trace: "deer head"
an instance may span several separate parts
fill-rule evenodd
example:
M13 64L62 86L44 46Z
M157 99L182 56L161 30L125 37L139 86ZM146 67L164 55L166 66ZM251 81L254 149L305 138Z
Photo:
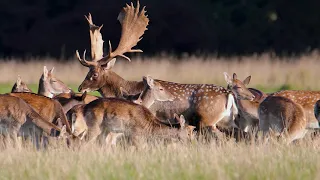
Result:
M66 93L70 93L71 91L71 89L65 84L60 80L55 77L53 73L54 68L52 68L49 72L48 69L47 70L46 66L44 66L43 73L39 81L39 87L38 94L39 94L52 98L55 94Z
M122 27L122 31L120 41L118 47L113 51L111 46L111 42L109 40L109 51L108 56L102 57L103 46L103 42L102 37L100 31L102 27L97 26L93 24L92 18L90 14L86 18L90 26L91 48L92 61L87 61L85 58L85 50L83 54L83 58L81 58L77 50L76 55L80 63L84 66L88 67L89 71L86 76L84 80L78 88L79 92L99 90L102 87L108 85L111 87L117 81L122 78L112 71L114 65L116 60L115 58L119 56L124 58L130 61L128 57L123 54L129 52L143 52L139 49L132 49L141 39L141 37L144 33L148 24L149 20L145 14L145 6L140 12L140 5L138 0L136 9L132 3L123 8L123 11L119 13L118 19Z
M12 89L11 92L32 92L32 90L27 87L29 86L25 85L27 84L23 82L20 76L18 76L17 80Z
M145 86L145 88L141 94L140 95L138 99L134 101L136 104L140 104L148 108L155 102L153 101L173 101L175 98L175 96L168 91L165 87L161 85L161 83L155 81L151 76L146 76L148 77L143 77L143 81Z
M225 71L224 73L225 79L228 85L228 89L230 89L234 94L237 98L238 99L246 100L250 100L251 101L255 99L255 96L247 89L246 85L248 85L250 81L251 77L252 76L248 76L243 82L237 79L237 77L236 73L234 73L232 79Z

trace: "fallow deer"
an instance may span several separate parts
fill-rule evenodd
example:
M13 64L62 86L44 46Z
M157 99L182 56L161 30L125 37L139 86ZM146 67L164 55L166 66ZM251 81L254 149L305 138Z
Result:
M85 100L89 98L86 98L87 94L85 91L81 96L80 96L72 92L67 94L69 94L69 97L60 96L56 96L52 99L56 100L62 105L64 113L66 113L74 106L80 104L86 104Z
M81 60L78 50L76 53L78 59L82 65L88 67L89 71L85 79L79 87L79 92L98 90L103 97L117 97L121 96L120 87L121 87L130 94L137 94L143 91L144 85L142 81L138 82L134 81L127 81L112 71L115 61L115 56L120 56L130 60L130 59L122 54L128 52L141 52L141 50L131 50L140 39L146 29L149 20L145 15L144 9L139 13L139 2L137 8L127 5L121 13L118 18L122 26L122 33L119 45L115 51L112 50L109 42L109 53L106 57L102 57L102 48L103 42L100 30L103 27L94 25L90 13L87 18L90 28L92 61L85 60L85 52ZM172 93L176 97L174 101L170 102L161 102L157 101L150 109L158 118L165 120L174 118L173 113L183 114L196 125L201 126L212 126L214 129L218 121L220 126L228 126L235 123L229 119L232 106L234 99L232 95L228 95L228 91L222 87L208 84L182 84L156 80L158 82ZM221 121L224 117L228 117L226 121ZM93 42L94 42L100 46L93 46ZM253 95L251 94L249 98L253 98ZM198 125L200 121L202 125ZM196 117L191 119L194 115Z
M21 98L23 100L27 103L41 116L46 120L52 123L57 125L57 120L61 118L63 125L66 125L67 132L71 134L71 129L61 105L58 101L52 99L44 96L32 93L8 93L8 95Z
M0 128L1 133L5 136L9 135L15 144L17 142L17 138L18 134L25 136L29 136L34 134L41 135L43 130L48 135L55 135L55 131L59 131L60 135L64 135L63 133L64 131L58 127L42 118L30 105L20 98L8 95L0 95ZM29 124L28 126L24 126L24 124ZM31 129L30 127L31 124Z
M135 143L137 139L141 136L156 136L164 138L180 138L183 140L187 138L189 132L184 125L184 121L180 123L182 129L171 128L164 124L159 121L146 107L130 102L126 100L114 98L105 98L96 100L86 105L78 105L71 109L67 114L71 119L71 123L78 123L82 122L83 127L87 128L86 138L90 141L95 140L99 135L103 137L103 134L107 132L118 133L122 133L130 138ZM72 111L76 108L81 111ZM83 132L79 132L79 134Z
M21 76L18 76L17 79L16 83L13 85L11 92L32 92L32 90L28 87L26 83L22 81Z
M314 106L316 102L320 99L320 91L316 91L298 90L285 90L281 91L269 94L271 96L278 96L285 97L293 101L298 104L300 104L303 108L304 109L307 120L307 128L320 128L319 123L319 121L315 118L314 113Z
M84 104L87 104L99 98L101 98L93 95L87 94L83 97L83 95L85 93L77 93L71 92L69 93L62 93L55 96L52 98L58 100L61 104L65 104L65 102L67 102L71 101L76 100L76 101L81 99L83 100ZM85 98L83 99L81 98Z
M259 121L259 130L263 131L264 135L269 134L271 130L272 133L278 136L283 136L286 138L287 144L297 139L303 138L307 131L306 128L307 122L304 110L300 104L298 104L291 100L287 98L279 96L267 96L265 100L261 102L258 109Z
M54 76L53 72L54 68L52 68L49 72L46 67L47 66L44 66L43 73L39 81L39 83L38 94L52 98L54 95L62 93L67 93L71 92L71 89L65 84L60 80Z
M267 95L260 91L256 89L245 87L250 83L251 77L252 76L248 76L244 81L240 81L237 77L236 73L233 74L233 77L230 77L225 71L224 73L225 79L228 85L228 89L232 91L236 98L236 103L239 111L239 115L235 120L239 128L245 132L247 132L255 128L257 129L259 124L258 109L259 105L264 99ZM253 94L255 98L250 101L249 101L245 99L241 98L241 93L246 91L250 91Z
M140 5L138 0L136 9L132 3L123 8L118 17L122 27L122 31L120 41L118 47L113 52L109 40L109 52L107 56L103 57L103 40L100 31L102 27L97 26L93 23L91 13L86 18L89 24L90 29L91 47L91 51L92 61L87 61L85 58L85 50L82 60L77 50L76 53L78 59L82 65L88 67L89 71L85 79L78 88L79 92L98 90L103 97L121 97L120 87L121 87L130 94L137 94L142 92L144 86L143 82L129 81L125 80L115 73L112 70L116 60L117 55L131 61L124 53L129 52L143 52L139 49L132 49L141 39L141 37L144 33L148 24L149 20L145 14L145 6L140 12Z

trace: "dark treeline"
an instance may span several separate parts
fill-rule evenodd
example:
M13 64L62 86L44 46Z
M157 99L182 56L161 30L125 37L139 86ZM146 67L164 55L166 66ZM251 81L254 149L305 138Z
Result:
M320 47L320 0L292 0L288 1L282 0L141 0L141 4L147 6L147 13L150 19L150 24L143 40L139 43L138 47L144 50L145 54L152 55L161 52L180 54L184 52L199 54L205 54L214 53L220 55L239 55L272 51L282 55L298 54L310 51ZM117 45L120 35L120 25L116 19L122 7L130 1L120 0L9 0L0 2L0 55L24 57L29 56L40 56L69 57L73 56L76 49L82 50L90 49L88 27L83 15L92 12L94 23L98 25L105 24L102 30L103 38L106 42L110 39L114 47Z

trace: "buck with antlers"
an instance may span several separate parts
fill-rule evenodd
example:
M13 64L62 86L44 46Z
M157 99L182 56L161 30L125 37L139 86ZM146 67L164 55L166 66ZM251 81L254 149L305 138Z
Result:
M93 24L91 14L87 18L90 28L92 61L85 60L85 54L81 60L78 52L76 52L78 59L82 65L89 67L89 71L85 79L79 87L79 91L99 91L103 97L117 97L121 96L120 87L121 87L130 94L137 94L143 91L144 84L142 81L138 82L134 81L127 81L112 71L115 61L115 56L120 56L130 60L130 59L122 54L128 52L143 52L140 50L131 50L140 39L146 29L149 20L145 15L144 9L139 13L139 2L136 8L127 5L121 13L118 18L122 26L122 33L119 45L115 51L112 51L111 46L109 41L109 53L106 57L102 57L102 46L103 42L100 30L102 26L99 27ZM192 116L196 116L192 122L199 127L199 121L204 126L210 126L215 127L216 124L226 116L230 117L231 107L236 107L232 105L233 99L233 95L228 95L228 91L222 87L208 84L182 84L156 80L177 98L172 102L156 102L149 109L159 118L165 120L174 118L173 113L184 113L190 121ZM230 125L234 122L227 118L227 121L218 123L221 125ZM245 92L243 95L250 99L253 98L253 95ZM98 43L101 46L93 46Z
M129 52L142 52L142 50L136 49L132 49L141 39L141 37L144 33L148 24L149 20L145 14L144 8L139 12L140 7L139 0L135 9L132 3L131 6L127 5L119 15L118 18L122 26L122 31L119 46L113 51L109 40L109 52L107 56L103 57L103 43L102 36L100 32L102 26L97 26L93 23L91 15L86 16L90 28L91 50L92 61L87 61L85 58L85 50L84 52L82 60L77 50L76 54L81 64L89 68L89 71L85 79L79 87L79 92L90 91L99 91L103 97L121 97L120 87L121 87L130 94L135 94L140 93L143 89L143 82L129 81L125 80L115 73L112 70L116 60L117 55L131 61L124 53Z

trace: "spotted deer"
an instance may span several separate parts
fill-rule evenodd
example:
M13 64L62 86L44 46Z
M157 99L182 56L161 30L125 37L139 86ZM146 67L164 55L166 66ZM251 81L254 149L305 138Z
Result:
M283 136L286 140L288 144L293 141L304 137L307 131L306 127L307 123L305 112L301 105L287 98L279 96L267 96L265 100L261 102L258 108L259 122L259 129L264 133L264 137L266 134L270 134L270 131L277 136Z
M18 75L17 80L13 86L11 92L32 92L32 90L28 87L26 83L22 81L21 76L19 76Z
M98 99L86 105L78 105L71 109L67 114L73 124L80 124L87 131L85 136L88 141L93 141L99 136L104 137L103 133L114 133L110 135L122 133L131 139L135 146L137 141L141 136L154 137L160 137L165 139L170 138L177 138L183 140L187 140L189 132L184 124L186 122L180 122L181 127L180 129L172 128L164 124L145 107L126 100L115 98L104 98L102 99ZM117 135L112 138L111 139L117 138ZM84 133L79 131L77 134ZM76 108L80 108L78 110L74 111ZM106 139L110 139L107 135ZM77 131L75 127L74 131Z
M314 113L314 106L319 99L320 99L320 91L316 91L298 90L285 90L281 91L269 94L271 96L278 96L285 97L293 101L298 104L300 104L303 108L304 109L307 121L307 128L320 128L319 123L319 121L315 118Z
M249 132L249 130L258 129L259 121L258 112L258 108L260 104L264 99L267 95L260 91L256 89L245 87L250 83L251 77L252 76L248 76L244 81L237 79L237 76L235 72L232 77L227 74L229 73L224 72L225 79L227 83L228 87L228 89L232 91L232 92L236 98L236 103L239 111L239 115L235 120L239 128L245 132ZM241 93L245 92L249 92L248 91L254 95L254 99L250 100L245 99L241 98Z
M53 124L44 119L28 104L20 98L8 95L0 95L0 130L2 135L7 136L15 143L17 142L17 138L18 134L22 136L29 136L34 135L41 136L43 131L48 135L54 136L56 131L60 132L60 136L64 136L64 131L65 127L61 129Z
M46 120L56 125L57 125L58 121L56 120L61 119L63 125L66 125L66 129L68 133L71 133L71 129L61 105L58 101L52 99L44 96L32 93L8 93L8 95L20 98L30 105L36 112Z
M115 57L120 56L130 60L130 59L122 54L128 52L141 52L141 50L131 50L140 39L146 29L149 20L145 15L144 9L139 13L139 2L136 8L127 5L121 13L118 18L122 26L122 33L119 44L116 50L112 51L110 43L109 44L109 52L107 56L102 57L103 43L102 37L100 31L102 27L94 25L90 13L87 19L90 29L92 61L85 60L85 52L81 60L78 50L76 54L80 63L89 68L89 72L80 86L78 90L81 92L88 91L98 91L104 97L121 97L120 87L131 95L134 95L142 92L144 88L144 81L126 81L114 72L112 70L116 60ZM154 80L160 83L163 87L167 88L169 92L175 96L175 100L171 102L156 102L149 109L159 118L165 120L174 119L174 113L185 115L188 120L198 127L211 126L215 129L216 124L219 123L219 126L225 126L234 125L233 120L229 119L231 112L231 107L233 107L232 112L236 112L234 103L234 99L225 88L219 86L208 84L182 84L158 80ZM97 43L99 46L92 45ZM224 119L226 121L220 121Z

